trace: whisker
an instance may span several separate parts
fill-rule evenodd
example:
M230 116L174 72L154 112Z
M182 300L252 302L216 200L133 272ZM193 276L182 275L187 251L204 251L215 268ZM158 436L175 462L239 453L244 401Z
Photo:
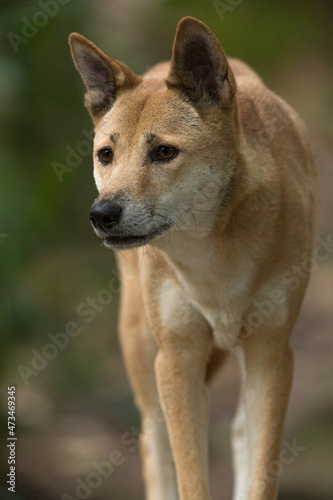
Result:
M158 212L155 213L164 220L168 222L177 227L177 228L181 233L188 242L188 238L186 233L182 227L176 222L170 218L169 218ZM169 239L171 237L170 233L169 235ZM161 207L162 209L164 208L162 207ZM172 215L174 215L173 213Z

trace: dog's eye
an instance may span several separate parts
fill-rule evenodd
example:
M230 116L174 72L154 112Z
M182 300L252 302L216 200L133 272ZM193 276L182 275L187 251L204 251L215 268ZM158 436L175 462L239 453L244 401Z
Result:
M177 156L178 152L178 150L174 147L170 145L160 145L156 150L156 159L159 160L166 161L171 160Z
M111 148L102 148L102 149L98 151L98 158L101 163L105 165L111 163L113 158L113 152Z

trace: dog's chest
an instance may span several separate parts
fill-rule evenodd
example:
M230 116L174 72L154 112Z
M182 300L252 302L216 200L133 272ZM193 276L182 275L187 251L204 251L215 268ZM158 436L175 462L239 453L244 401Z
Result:
M194 290L192 289L188 291L188 297L194 306L208 322L212 328L215 343L219 348L231 350L235 346L240 329L242 316L246 306L247 298L245 282L232 286L228 283L219 283L209 289L199 288Z
M190 303L206 320L211 325L215 343L219 348L232 350L238 338L243 315L249 303L249 295L253 274L251 262L245 257L232 265L226 265L222 260L216 265L209 265L209 260L206 265L198 266L193 273L183 273L176 270L177 276L182 286L183 299L177 298L177 307L184 310L181 304ZM172 308L176 305L169 302L167 306Z

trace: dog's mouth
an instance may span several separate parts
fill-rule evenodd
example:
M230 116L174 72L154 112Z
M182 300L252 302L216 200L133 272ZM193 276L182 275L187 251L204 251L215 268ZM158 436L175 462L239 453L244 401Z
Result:
M143 246L156 239L160 237L170 228L171 224L169 223L161 226L157 229L149 233L144 235L128 234L121 235L117 234L108 234L102 237L103 239L103 245L109 248L120 249L127 249L136 247Z

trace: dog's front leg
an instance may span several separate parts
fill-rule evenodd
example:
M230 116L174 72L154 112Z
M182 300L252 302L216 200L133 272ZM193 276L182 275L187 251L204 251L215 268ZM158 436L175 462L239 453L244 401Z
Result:
M134 391L136 402L140 410L142 418L142 431L140 437L145 483L145 500L178 500L178 496L175 469L164 416L160 406L156 383L154 364L158 349L156 340L146 322L139 281L135 274L133 264L127 255L127 259L119 259L125 279L123 284L122 303L120 321L120 337L123 353L132 387ZM124 444L127 445L133 442L133 435L128 431L124 436ZM126 271L132 274L131 280L126 280ZM131 444L130 450L134 452L137 446Z
M212 340L210 332L198 330L188 337L183 331L176 333L170 331L162 333L163 341L155 365L160 398L165 412L168 430L176 468L179 493L181 500L210 500L208 481L208 460L207 456L208 440L208 396L205 384L205 377L207 361L211 350Z
M255 333L246 341L237 348L242 380L239 411L235 421L233 439L234 462L236 466L236 486L234 500L274 500L277 495L277 485L278 473L276 469L279 459L281 440L291 385L293 368L293 356L287 340L289 332L281 330L278 335L277 332Z

